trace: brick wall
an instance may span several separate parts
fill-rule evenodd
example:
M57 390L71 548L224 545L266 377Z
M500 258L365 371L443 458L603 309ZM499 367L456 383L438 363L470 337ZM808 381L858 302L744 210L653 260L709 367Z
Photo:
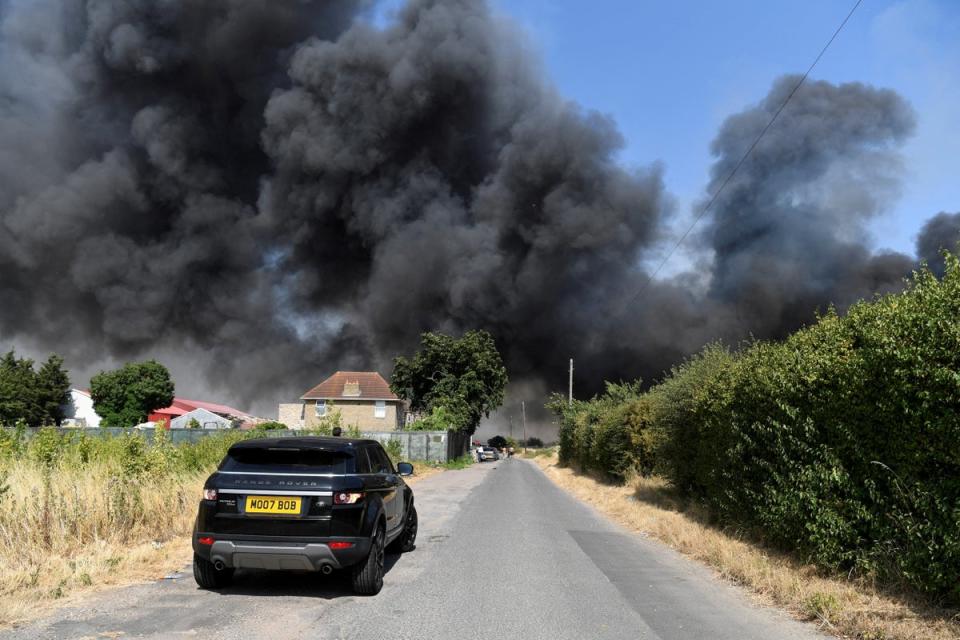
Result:
M278 421L286 425L292 429L298 429L303 428L304 422L301 418L303 406L302 403L286 403L279 405L278 412Z
M355 426L362 430L379 431L392 431L397 429L398 423L398 402L386 402L384 418L374 418L375 406L375 401L354 399L342 399L331 402L327 400L327 412L340 411L343 427ZM317 425L321 420L316 414L316 400L307 400L304 413L304 427L309 428Z

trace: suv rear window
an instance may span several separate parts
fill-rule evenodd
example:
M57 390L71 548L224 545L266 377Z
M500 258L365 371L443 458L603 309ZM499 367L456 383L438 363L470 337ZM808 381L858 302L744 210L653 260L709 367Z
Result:
M353 456L347 451L328 451L316 449L278 448L242 448L229 451L220 466L221 471L312 473L344 474L353 472Z

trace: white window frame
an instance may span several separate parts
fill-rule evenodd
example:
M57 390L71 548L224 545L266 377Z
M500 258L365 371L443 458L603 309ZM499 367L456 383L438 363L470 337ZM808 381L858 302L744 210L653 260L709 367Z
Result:
M321 418L327 416L327 406L325 400L318 400L315 405L315 416Z
M379 401L375 401L374 410L374 417L378 419L386 419L386 402L382 400L377 400Z

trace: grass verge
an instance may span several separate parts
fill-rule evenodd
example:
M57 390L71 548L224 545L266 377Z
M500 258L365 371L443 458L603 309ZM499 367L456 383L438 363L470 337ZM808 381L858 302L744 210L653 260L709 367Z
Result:
M45 466L25 457L0 465L0 628L31 621L97 590L159 579L182 568L191 561L190 535L202 486L208 471L168 470L161 473L145 472L130 478L113 460L93 461L81 466L64 464ZM405 480L412 484L444 471L445 467L416 462L415 475Z
M674 498L663 480L654 478L633 479L620 486L610 485L558 465L556 455L527 456L554 482L577 498L593 506L623 526L660 541L682 553L708 565L723 577L748 588L764 603L784 608L799 618L815 622L822 630L840 637L870 640L960 640L960 612L942 609L901 596L880 591L871 584L824 575L814 568L786 555L772 552L707 524L703 513L687 507Z
M5 469L7 490L0 501L0 626L7 626L35 618L74 599L78 594L106 587L153 579L182 568L190 558L189 536L195 514L195 506L205 475L196 474L123 482L111 466L91 464L79 472L63 473L19 460Z

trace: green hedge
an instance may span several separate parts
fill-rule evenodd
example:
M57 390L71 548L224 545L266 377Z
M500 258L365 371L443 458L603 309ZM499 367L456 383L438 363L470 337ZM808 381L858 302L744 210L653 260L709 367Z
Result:
M752 343L735 354L715 345L670 372L664 381L645 393L619 399L609 394L561 411L561 459L619 479L641 460L661 473L690 498L704 503L721 523L752 531L765 541L796 552L821 566L874 576L960 603L960 265L949 255L946 274L940 282L926 270L915 275L904 292L855 305L844 317L831 313L780 343ZM639 429L635 412L642 407Z

